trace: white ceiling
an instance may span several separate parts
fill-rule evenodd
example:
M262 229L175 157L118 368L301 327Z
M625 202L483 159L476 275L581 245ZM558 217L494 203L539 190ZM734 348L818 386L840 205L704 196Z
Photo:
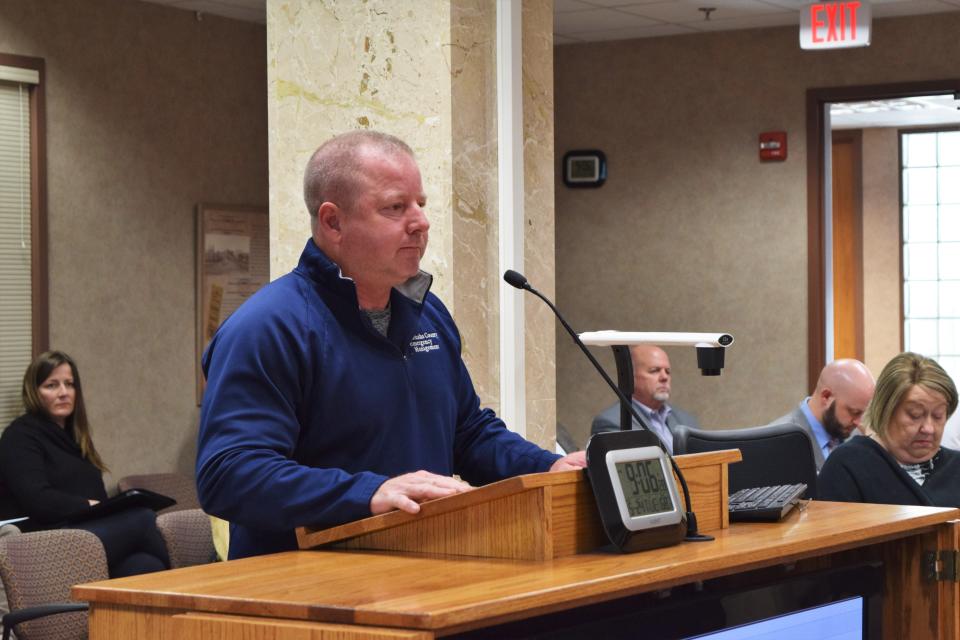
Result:
M554 32L556 44L640 38L791 25L798 25L800 9L812 0L554 0ZM144 0L172 7L265 24L265 0ZM872 0L873 16L878 18L960 11L960 0ZM701 8L712 8L708 17Z
M798 25L800 9L812 0L554 0L554 36L556 45L701 33L707 32ZM833 128L850 128L936 124L960 124L960 112L951 96L851 104L834 105L831 112ZM198 12L199 19L205 13L251 22L265 24L265 0L143 0L176 8ZM871 0L873 18L880 18L960 11L960 0ZM708 15L704 8L713 8Z
M799 25L800 9L813 2L806 0L555 0L554 23L555 43L562 44L591 41L614 40L793 25ZM879 18L956 11L960 11L960 0L872 0L873 18ZM708 15L702 8L715 8Z
M960 112L957 100L951 95L939 95L850 103L835 103L831 105L831 129L840 129L886 127L920 127L930 125L960 124Z

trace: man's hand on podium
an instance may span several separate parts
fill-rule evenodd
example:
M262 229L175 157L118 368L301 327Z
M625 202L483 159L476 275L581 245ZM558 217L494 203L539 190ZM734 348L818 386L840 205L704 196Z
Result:
M475 488L467 483L452 477L438 475L422 470L388 479L381 485L371 498L370 507L372 515L377 515L398 509L413 514L420 512L420 502L464 492ZM580 469L586 467L585 451L577 451L555 461L548 471L554 472Z
M377 515L397 509L410 513L418 513L420 509L419 503L427 500L444 497L474 489L469 483L447 476L442 476L421 470L416 472L402 475L389 479L381 485L371 498L370 504L371 514Z
M565 471L586 468L586 451L577 451L557 460L551 467L549 471L553 472L558 471Z

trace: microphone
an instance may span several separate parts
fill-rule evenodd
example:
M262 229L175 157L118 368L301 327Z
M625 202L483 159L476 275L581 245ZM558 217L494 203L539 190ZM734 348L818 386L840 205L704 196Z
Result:
M686 507L688 528L687 540L714 540L709 536L705 536L697 532L696 515L692 512L688 487L682 473L671 454L657 434L648 429L645 423L632 403L612 380L583 342L551 301L529 284L527 278L517 271L507 270L503 275L505 282L515 288L528 291L542 300L553 312L559 321L604 380L619 399L622 407L626 407L642 428L654 436L669 459L673 470L680 482Z
M517 289L524 289L536 293L529 284L525 276L514 270L508 270L504 272L503 278L506 282Z

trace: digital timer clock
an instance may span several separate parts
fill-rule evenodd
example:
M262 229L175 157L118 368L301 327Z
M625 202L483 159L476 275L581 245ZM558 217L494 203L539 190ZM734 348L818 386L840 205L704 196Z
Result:
M678 544L686 534L686 516L676 485L668 456L653 433L640 430L602 433L593 436L586 446L588 473L604 529L611 542L621 551L629 552Z

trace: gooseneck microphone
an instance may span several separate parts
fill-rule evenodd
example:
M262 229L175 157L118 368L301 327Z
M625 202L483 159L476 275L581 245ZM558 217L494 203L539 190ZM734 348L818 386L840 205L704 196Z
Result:
M630 413L642 428L654 435L669 459L673 470L681 485L687 512L687 521L688 527L687 540L712 540L712 537L699 534L697 530L696 516L691 509L691 504L688 487L682 473L671 454L657 434L646 428L645 423L632 403L613 381L551 301L529 284L527 278L519 272L512 270L506 270L503 275L503 280L513 287L530 292L545 302L574 341L618 398L623 406L629 409Z
M529 284L525 276L514 270L508 270L504 272L503 279L512 286L519 289L525 289L534 292L533 288ZM550 305L549 301L546 302Z
M531 292L546 303L572 338L574 342L582 351L617 396L622 404L628 408L631 414L644 429L648 431L645 421L641 418L631 401L613 381L581 340L576 332L569 325L551 301L530 285L526 277L514 270L506 270L503 276L504 280L513 287ZM661 440L657 437L662 449L670 454Z

